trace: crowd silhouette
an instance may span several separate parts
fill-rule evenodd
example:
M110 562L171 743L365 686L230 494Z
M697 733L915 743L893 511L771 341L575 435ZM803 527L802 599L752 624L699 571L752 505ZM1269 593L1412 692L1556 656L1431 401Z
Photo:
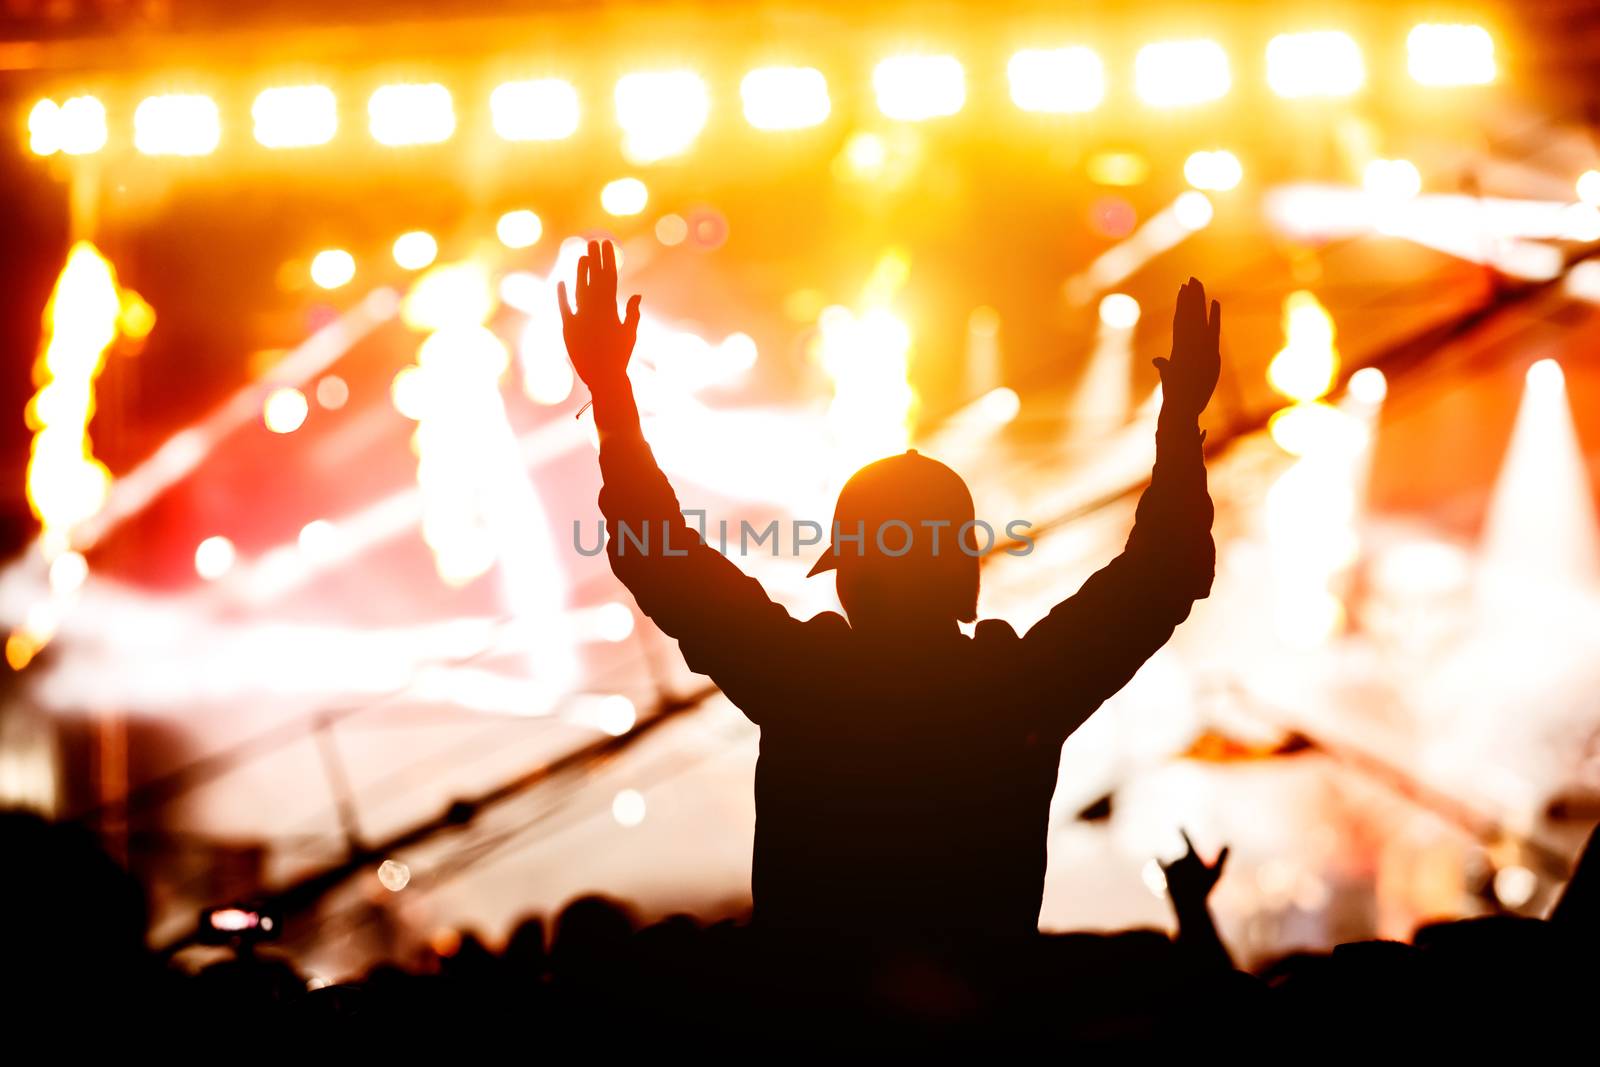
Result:
M1549 921L1501 915L1424 925L1410 942L1368 941L1277 959L1251 974L1238 970L1207 903L1227 864L1227 848L1207 863L1184 834L1186 854L1162 866L1177 932L1040 934L1047 818L1062 742L1133 675L1209 592L1215 560L1199 419L1219 378L1220 309L1193 278L1178 294L1170 359L1156 360L1163 386L1155 468L1124 551L1023 636L999 619L975 622L978 586L972 497L955 471L913 451L863 468L841 492L829 545L812 574L835 571L843 611L798 622L687 523L643 436L627 370L639 319L638 296L618 316L616 259L609 243L593 243L579 265L574 307L559 290L568 353L594 398L611 566L648 614L761 730L751 915L706 922L681 914L642 926L627 904L593 895L517 925L498 951L471 933L405 968L385 962L358 979L313 987L285 956L221 929L229 957L190 973L148 950L143 892L85 830L20 812L0 813L0 932L17 1020L42 1021L51 1009L118 1023L125 1038L182 1028L262 1044L331 1032L387 1040L422 1029L516 1041L525 1053L682 1047L716 1055L786 1054L813 1048L1027 1053L1049 1047L1177 1049L1191 1058L1220 1045L1243 1054L1370 1050L1375 1040L1441 1049L1525 1036L1539 1041L1587 1019L1600 910L1600 867L1592 836ZM876 533L888 526L911 533L888 543Z

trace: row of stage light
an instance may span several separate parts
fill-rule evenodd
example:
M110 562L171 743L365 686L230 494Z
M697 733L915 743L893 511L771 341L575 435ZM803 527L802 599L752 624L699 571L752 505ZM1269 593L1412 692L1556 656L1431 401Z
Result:
M710 117L711 97L705 80L691 70L627 73L615 85L614 102L625 154L632 163L648 163L680 154L692 144ZM1271 90L1285 98L1344 97L1361 90L1367 74L1361 47L1347 32L1327 30L1274 36L1266 47L1266 77ZM1094 111L1106 96L1107 74L1102 58L1090 46L1073 46L1017 51L1006 70L1012 102L1027 112L1068 114ZM1134 57L1133 86L1140 100L1154 108L1182 107L1219 100L1233 88L1228 52L1215 40L1198 38L1148 43ZM892 120L921 121L955 115L967 103L966 71L958 58L945 53L886 57L872 70L872 89L879 111ZM496 133L508 142L559 141L576 133L582 110L578 89L566 79L550 77L503 83L489 95L490 120ZM148 96L133 110L133 148L148 156L208 156L222 142L223 118L215 99L199 92ZM752 69L739 84L744 118L759 131L811 128L826 121L832 110L827 78L813 66ZM1496 78L1494 40L1481 25L1428 23L1415 26L1406 38L1409 76L1424 86L1480 85ZM438 82L382 85L368 99L368 128L373 140L389 147L441 143L454 136L458 118L450 89ZM271 149L314 147L331 143L339 131L339 100L332 87L310 84L264 89L252 103L254 139ZM28 113L29 147L38 155L97 153L110 142L107 109L95 95L39 100Z

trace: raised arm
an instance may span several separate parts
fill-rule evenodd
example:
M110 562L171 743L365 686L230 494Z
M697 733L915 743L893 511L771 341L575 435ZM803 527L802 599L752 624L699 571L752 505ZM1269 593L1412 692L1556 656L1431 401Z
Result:
M627 369L638 330L640 297L632 296L620 321L617 312L618 275L612 243L591 241L577 268L575 311L569 304L565 281L557 285L566 346L576 371L590 389L599 436L603 486L599 500L608 533L607 553L612 570L633 594L642 611L665 632L678 640L690 669L710 675L739 703L744 679L788 639L799 624L766 595L760 584L703 541L684 519L675 494L644 439Z
M1156 461L1150 483L1139 500L1133 529L1122 553L1028 632L1022 645L1033 683L1049 693L1061 694L1050 725L1063 736L1075 730L1103 701L1119 690L1187 617L1194 601L1208 596L1214 572L1215 550L1210 531L1214 511L1207 489L1198 417L1207 404L1220 374L1220 306L1212 302L1208 318L1204 287L1192 277L1180 290L1174 317L1171 358L1154 360L1161 377L1163 399L1156 432Z

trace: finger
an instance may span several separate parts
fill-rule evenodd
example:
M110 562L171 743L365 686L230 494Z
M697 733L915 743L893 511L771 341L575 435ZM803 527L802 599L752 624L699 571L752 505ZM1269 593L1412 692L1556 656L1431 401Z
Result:
M1170 364L1170 360L1164 357L1157 357L1152 359L1152 364L1163 377Z
M1189 854L1196 854L1196 850L1194 845L1187 833L1185 829L1180 828L1180 833Z
M607 275L614 276L616 272L615 252L613 244L609 239L601 244L603 270Z
M629 299L626 310L624 322L624 328L628 337L632 338L636 336L640 318L641 295L636 294Z
M1219 872L1226 862L1230 853L1230 846L1224 846L1220 851L1212 866Z
M570 325L576 314L569 306L568 292L564 281L558 283L558 289L557 293L559 306L564 325Z
M1217 348L1220 343L1221 316L1220 303L1214 299L1211 303L1211 339L1213 349Z
M576 306L579 311L583 310L590 302L589 293L591 286L591 279L590 260L588 256L582 256L578 262L576 280Z

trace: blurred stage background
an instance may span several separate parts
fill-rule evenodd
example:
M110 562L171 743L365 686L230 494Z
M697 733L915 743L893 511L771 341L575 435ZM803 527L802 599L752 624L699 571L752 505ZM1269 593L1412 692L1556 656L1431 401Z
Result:
M986 563L981 610L1026 627L1119 550L1153 457L1154 357L1165 353L1173 294L1194 273L1224 305L1224 375L1207 421L1219 551L1217 587L1164 650L1066 745L1051 832L1046 929L1167 923L1156 858L1176 855L1178 827L1234 855L1214 903L1242 961L1364 936L1405 936L1420 918L1547 907L1600 806L1600 359L1600 155L1594 126L1600 17L1591 4L648 4L274 4L13 2L0 21L0 100L16 131L0 162L6 555L0 591L8 663L0 720L0 796L96 826L150 888L157 945L184 939L203 905L266 898L306 968L334 977L476 928L490 937L587 889L633 899L646 913L735 911L747 904L755 732L642 618L592 547L597 516L593 428L562 351L552 289L591 235L619 241L626 291L645 294L637 377L650 439L685 503L733 523L784 523L783 553L740 560L799 615L833 607L832 582L802 580L813 549L792 555L790 519L827 520L842 479L860 463L913 445L961 469L989 521L1032 521L1036 551Z

